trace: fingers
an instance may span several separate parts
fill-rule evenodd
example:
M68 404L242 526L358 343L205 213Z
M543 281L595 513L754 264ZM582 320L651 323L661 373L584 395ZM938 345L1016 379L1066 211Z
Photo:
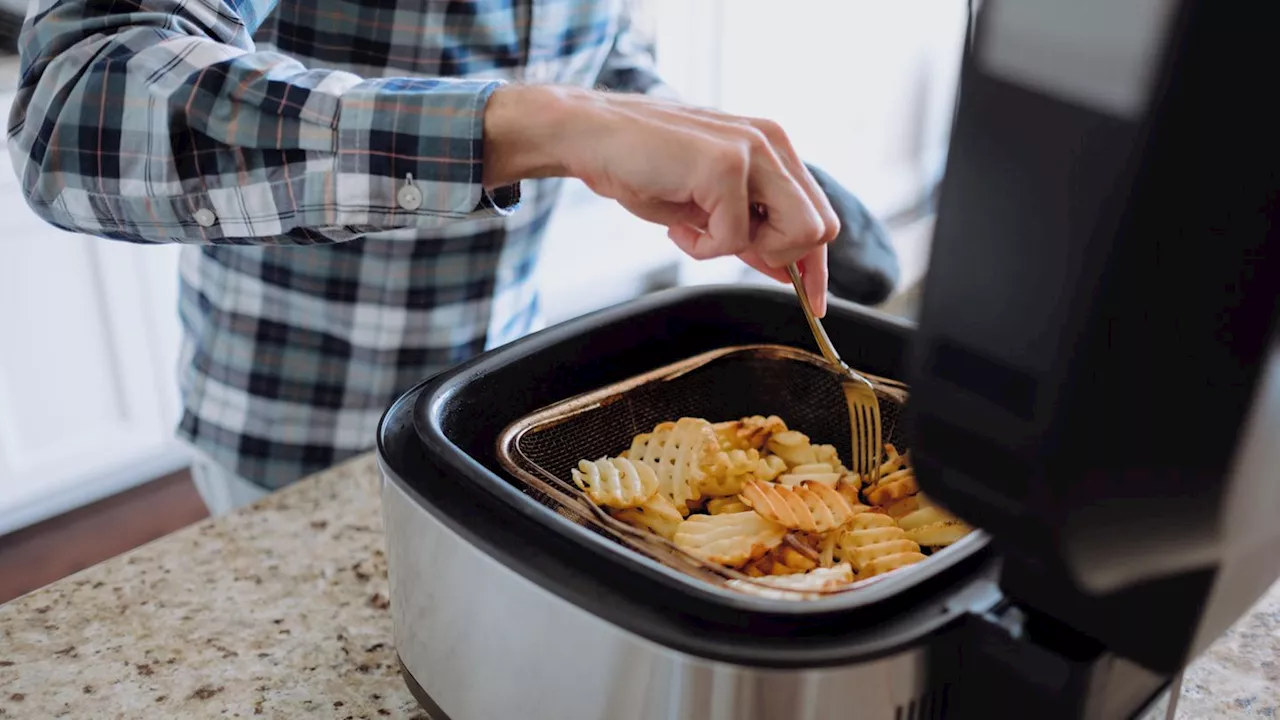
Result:
M746 157L735 157L729 160L722 173L719 191L705 209L708 213L707 236L702 244L707 258L738 254L749 249L752 237L750 232L751 212L748 190L748 163Z
M670 228L679 225L689 225L695 228L706 228L708 223L708 213L692 202L683 203L637 198L623 198L618 202L632 214L644 220Z
M806 293L816 316L820 318L825 316L827 309L827 296L829 272L828 268L827 245L821 245L803 258L799 264Z
M638 217L666 226L673 240L687 253L698 260L734 254L751 258L748 262L772 277L782 276L774 271L810 255L838 233L838 221L828 199L798 156L788 137L776 124L670 103L590 94L591 102L569 103L578 114L576 138L586 138L573 146L597 148L595 154L570 153L562 164L600 195L616 199ZM755 204L765 207L767 219L753 228L750 209Z
M789 138L780 126L774 120L754 119L749 122L764 135L775 150L782 163L792 177L803 190L822 220L824 229L821 239L823 243L831 242L838 235L840 228L839 219L826 194L800 158Z
M839 219L826 194L801 159L789 137L778 123L771 120L756 118L738 118L702 108L684 108L685 112L691 113L709 121L719 123L732 122L758 131L777 156L786 172L801 188L822 220L824 231L820 241L825 243L834 240L840 229Z
M697 244L703 234L697 229L691 226L685 225L678 225L669 228L667 235L679 249L691 257L697 258L696 251Z
M827 247L823 245L812 251L798 262L806 294L816 315L821 318L826 315L828 304L828 278ZM762 261L754 249L738 255L744 263L765 275L779 282L789 284L790 278L786 268L773 268Z
M761 258L772 267L782 267L797 260L818 245L824 242L826 224L805 189L787 169L783 160L760 131L753 129L749 131L752 135L752 201L764 206L767 212L767 221L752 240Z
M767 265L754 250L749 250L739 255L739 258L750 267L764 275L781 283L790 284L790 278L785 268L774 268Z

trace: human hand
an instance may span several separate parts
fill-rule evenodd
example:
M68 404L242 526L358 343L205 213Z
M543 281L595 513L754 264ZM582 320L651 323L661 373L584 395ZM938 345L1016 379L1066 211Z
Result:
M530 177L567 176L581 178L595 193L614 199L638 217L668 227L668 236L686 253L697 260L732 255L779 282L789 282L785 265L797 261L816 313L826 314L827 244L839 233L839 222L824 192L799 158L785 133L771 121L740 117L648 97L543 86L507 87L494 92L486 112L485 185L495 186Z

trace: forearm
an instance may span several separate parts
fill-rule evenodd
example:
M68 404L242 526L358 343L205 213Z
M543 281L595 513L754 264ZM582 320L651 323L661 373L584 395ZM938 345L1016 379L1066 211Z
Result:
M563 139L572 133L577 113L575 107L581 100L582 92L575 89L547 86L528 86L510 85L492 93L484 118L484 153L483 183L486 188L500 187L524 179L567 176L569 172Z
M49 222L70 230L140 242L318 243L344 240L378 230L436 225L453 219L510 212L517 197L513 187L487 194L482 185L482 136L485 107L496 81L368 79L337 71L310 71L281 54L254 52L248 37L257 19L271 10L267 2L238 4L243 17L229 17L225 4L216 13L201 3L131 0L133 13L87 1L62 3L38 18L24 38L24 73L11 120L10 150L29 205Z

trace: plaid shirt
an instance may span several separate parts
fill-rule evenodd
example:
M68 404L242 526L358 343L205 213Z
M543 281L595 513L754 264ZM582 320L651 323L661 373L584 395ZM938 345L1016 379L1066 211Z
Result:
M663 90L619 0L279 0L37 0L20 41L23 75L10 123L10 151L29 204L46 221L64 229L136 243L183 243L179 311L185 328L181 380L184 410L178 433L224 468L267 487L278 487L371 447L379 415L397 395L425 376L533 330L539 318L532 273L541 233L558 194L557 180L537 181L486 192L482 186L482 118L488 95L505 81L569 84L646 92Z

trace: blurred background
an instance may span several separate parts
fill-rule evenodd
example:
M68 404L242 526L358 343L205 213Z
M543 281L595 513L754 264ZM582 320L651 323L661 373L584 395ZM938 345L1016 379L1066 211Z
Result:
M188 459L172 435L178 412L176 377L179 325L176 310L177 248L132 246L63 233L43 223L24 205L7 153L0 155L0 602L198 520L206 513L185 471ZM805 160L821 166L861 198L888 227L899 255L902 283L882 310L910 317L925 272L932 229L933 195L943 167L966 21L966 0L937 0L926 5L860 0L809 0L802 4L752 0L652 0L639 4L637 21L651 32L664 77L690 102L781 122ZM616 205L573 183L549 229L538 272L548 322L555 323L665 287L722 282L766 282L731 259L694 263L679 254L660 228L635 219ZM10 50L0 61L0 109L7 118L17 80L11 0L0 0L0 38Z

